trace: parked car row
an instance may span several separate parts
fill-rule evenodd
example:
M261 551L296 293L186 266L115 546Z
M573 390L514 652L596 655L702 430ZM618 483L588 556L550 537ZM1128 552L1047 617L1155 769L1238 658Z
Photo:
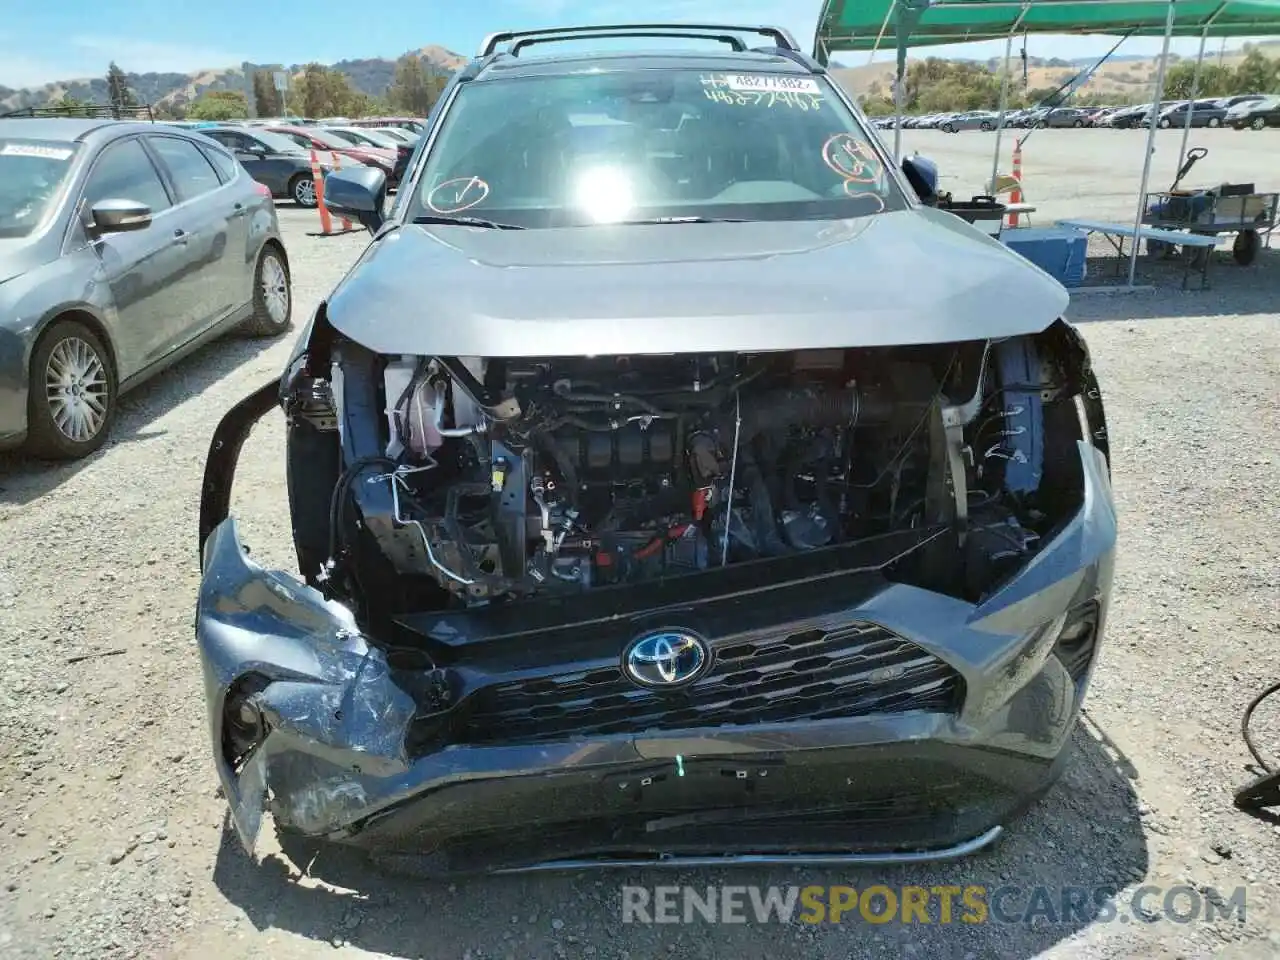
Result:
M1085 127L1124 129L1149 126L1155 109L1158 126L1162 128L1180 127L1186 124L1189 111L1191 127L1216 127L1229 126L1235 129L1262 129L1268 126L1280 126L1280 96L1250 94L1193 100L1165 100L1158 103L1102 107L1025 108L1006 112L1003 125L1008 128ZM980 110L902 117L903 129L938 129L951 134L966 130L994 131L1000 124L999 114L993 111ZM892 130L895 120L892 116L875 119L876 127Z
M78 459L98 449L109 433L120 395L222 333L237 329L255 335L279 335L290 327L291 295L289 266L269 188L251 177L228 148L198 133L157 124L82 118L0 119L0 449L25 445L31 454L50 459Z
M292 199L302 207L314 208L319 203L310 155L315 154L322 177L343 164L352 162L378 169L385 175L390 189L396 188L418 143L420 133L410 128L420 123L410 118L383 118L351 120L340 118L317 120L306 118L268 119L246 121L173 123L214 139L230 149L255 180L269 188L276 199Z

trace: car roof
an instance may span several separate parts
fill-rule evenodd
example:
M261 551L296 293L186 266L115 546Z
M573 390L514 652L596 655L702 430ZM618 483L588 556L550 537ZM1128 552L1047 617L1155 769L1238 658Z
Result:
M13 118L0 120L0 137L6 137L83 142L98 139L111 139L117 136L134 132L181 132L180 128L168 128L148 122L136 122L89 118Z
M811 75L816 70L790 57L766 51L710 52L703 50L666 50L631 51L514 56L500 52L475 64L473 82L539 76L569 75L583 72L679 69L719 72L738 70L796 75Z

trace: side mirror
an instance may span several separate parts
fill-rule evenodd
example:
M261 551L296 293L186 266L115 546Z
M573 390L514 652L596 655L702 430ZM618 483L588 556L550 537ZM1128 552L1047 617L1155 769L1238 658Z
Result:
M901 165L904 175L922 203L933 207L938 201L938 168L936 163L930 159L917 155L902 158Z
M386 176L379 168L361 165L340 169L326 176L323 183L324 204L330 212L357 221L372 233L377 231L384 221L383 213L386 196Z
M149 227L152 221L151 209L147 205L126 199L103 199L93 206L90 212L92 231L99 235L113 233L137 231Z

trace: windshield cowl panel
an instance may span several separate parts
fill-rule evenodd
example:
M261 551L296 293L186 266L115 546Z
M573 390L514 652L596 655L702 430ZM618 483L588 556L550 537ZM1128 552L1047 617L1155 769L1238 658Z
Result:
M844 219L907 208L908 204L873 139L823 77L796 74L637 69L622 71L483 80L464 85L450 107L411 198L406 218L467 216L529 229L659 221Z

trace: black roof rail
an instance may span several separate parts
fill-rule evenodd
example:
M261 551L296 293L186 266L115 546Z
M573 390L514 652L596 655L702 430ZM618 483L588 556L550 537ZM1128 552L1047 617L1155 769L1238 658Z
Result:
M751 52L774 55L788 59L804 67L813 73L826 74L826 70L818 61L802 51L792 50L779 47L752 47Z
M728 45L736 52L745 52L746 46L740 37L730 34L717 34L687 31L654 31L622 30L617 32L594 32L589 35L591 39L631 37L636 38L667 38L704 39ZM574 38L554 37L527 37L514 43L509 52L510 56L517 57L522 50L533 45L562 41Z
M630 23L589 26L579 26L498 32L487 35L481 45L477 57L487 57L495 53L500 45L533 37L545 38L544 42L557 40L592 39L604 35L612 37L623 36L648 36L648 31L663 31L659 36L677 35L681 31L701 34L711 32L718 34L727 33L754 34L774 40L780 48L799 52L800 48L792 34L784 28L764 25L699 24L691 23Z
M43 119L64 117L119 120L123 119L155 121L154 113L150 104L130 107L96 104L80 104L78 105L59 105L40 107L26 107L0 114L0 119L27 118L39 118Z

